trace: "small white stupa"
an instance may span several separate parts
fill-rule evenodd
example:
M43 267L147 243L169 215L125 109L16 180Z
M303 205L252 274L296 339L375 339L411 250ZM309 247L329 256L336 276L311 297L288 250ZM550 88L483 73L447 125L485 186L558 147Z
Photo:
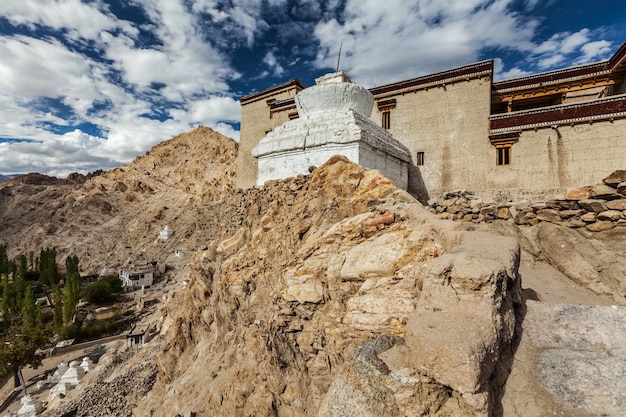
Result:
M84 357L80 365L80 366L84 371L86 373L92 370L95 366L92 360L88 357Z
M321 165L334 155L342 155L354 162L371 169L376 169L393 181L400 188L406 189L408 184L408 168L411 160L409 150L370 118L374 103L374 97L367 89L352 82L344 72L335 72L316 79L316 85L300 91L294 99L300 117L285 123L267 134L252 151L252 155L258 159L258 170L257 185L262 185L269 180L286 178L309 173L309 167Z
M71 385L66 383L63 383L59 382L53 387L51 389L48 395L48 404L52 403L56 398L64 398L67 394L67 392L71 389Z
M20 401L23 406L18 410L17 415L19 417L32 417L36 416L41 413L43 409L42 402L34 398L29 395L25 395Z
M55 384L59 382L60 381L64 374L69 368L68 364L64 362L62 362L58 365L57 369L48 379L51 384Z
M170 229L168 225L165 225L164 229L160 231L159 235L159 239L163 240L167 240L168 239L172 236L174 232Z
M69 384L75 387L85 375L85 371L79 365L78 361L72 361L69 365L69 369L64 373L59 383L64 383Z

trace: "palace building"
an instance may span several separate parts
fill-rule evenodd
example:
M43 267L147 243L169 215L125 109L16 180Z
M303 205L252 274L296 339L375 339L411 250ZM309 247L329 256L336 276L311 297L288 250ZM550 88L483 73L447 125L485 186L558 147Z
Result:
M501 81L493 81L494 63L490 60L368 89L374 97L372 120L408 149L411 159L408 169L408 191L423 201L451 190L467 190L487 199L534 199L549 198L569 188L596 183L617 169L626 169L626 42L606 61L578 66ZM295 95L306 88L297 78L285 83L241 98L242 111L238 168L238 185L243 188L255 186L258 176L258 162L252 151L266 135L286 122L298 118Z

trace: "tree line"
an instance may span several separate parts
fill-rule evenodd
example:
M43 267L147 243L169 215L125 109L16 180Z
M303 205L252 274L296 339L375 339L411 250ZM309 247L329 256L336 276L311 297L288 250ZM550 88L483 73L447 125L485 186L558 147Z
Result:
M8 258L6 248L0 245L0 312L2 316L0 323L0 332L2 339L0 346L0 375L12 371L17 382L17 372L19 368L28 365L36 367L42 362L37 350L45 346L56 332L61 340L70 335L76 334L75 318L77 305L81 294L81 282L79 268L79 259L75 254L65 258L65 274L61 276L57 263L57 254L55 248L42 248L37 258L32 252L28 255L20 255L14 261ZM38 298L52 305L51 313L42 314L41 306L37 302Z

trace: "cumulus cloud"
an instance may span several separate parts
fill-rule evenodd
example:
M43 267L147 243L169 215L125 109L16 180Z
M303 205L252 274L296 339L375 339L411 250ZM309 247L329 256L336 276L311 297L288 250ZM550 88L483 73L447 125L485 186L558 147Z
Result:
M535 19L525 19L508 9L510 0L455 0L445 3L433 0L412 1L390 0L383 2L375 0L348 0L342 17L317 24L315 32L321 43L321 49L316 61L318 67L331 67L337 56L340 40L344 41L345 56L342 60L342 67L361 83L372 86L476 61L484 48L530 48L537 23Z
M264 63L270 68L274 75L278 77L282 76L284 72L284 68L278 63L277 59L272 51L268 51L263 59L263 63Z
M0 2L0 14L12 24L30 28L21 35L0 35L0 102L4 116L0 122L0 138L33 139L29 141L5 141L0 144L0 169L6 173L36 171L57 175L110 167L129 161L160 141L202 124L239 138L238 133L229 123L238 124L240 109L237 101L229 95L229 83L240 75L229 66L227 57L204 38L201 24L183 0L145 0L134 5L144 9L145 23L130 22L116 17L101 0L87 3L75 0ZM82 132L77 126L90 125L96 136ZM215 13L216 20L224 17L219 13ZM145 42L146 33L151 42Z

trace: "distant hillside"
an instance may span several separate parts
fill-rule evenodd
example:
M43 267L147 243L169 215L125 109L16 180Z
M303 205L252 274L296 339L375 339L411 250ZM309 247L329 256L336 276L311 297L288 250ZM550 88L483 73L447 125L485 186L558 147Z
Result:
M128 165L124 165L105 173L99 172L90 175L72 174L65 180L38 174L28 174L4 183L0 187L0 244L7 247L10 256L39 251L41 247L56 247L60 264L70 254L78 254L83 272L98 272L107 262L110 267L119 266L130 257L163 258L179 250L195 250L197 241L203 240L195 234L211 234L210 230L196 220L194 214L203 206L223 199L225 193L234 188L233 181L238 143L208 128L199 128L161 143ZM175 239L154 243L160 231L167 224L175 233Z
M21 175L21 174L6 175L0 174L0 182L2 182L10 180L15 178Z

